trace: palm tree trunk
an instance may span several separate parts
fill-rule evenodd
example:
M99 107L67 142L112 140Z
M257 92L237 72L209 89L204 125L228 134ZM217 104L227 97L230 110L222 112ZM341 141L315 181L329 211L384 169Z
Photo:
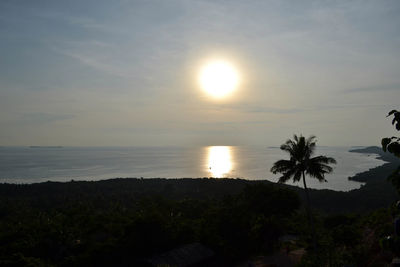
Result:
M305 175L304 171L302 172L303 178L303 183L305 191L306 197L307 202L306 207L309 223L312 231L313 245L314 252L316 252L317 245L316 244L316 236L314 223L311 212L310 205L311 207L309 194L307 186L306 187Z

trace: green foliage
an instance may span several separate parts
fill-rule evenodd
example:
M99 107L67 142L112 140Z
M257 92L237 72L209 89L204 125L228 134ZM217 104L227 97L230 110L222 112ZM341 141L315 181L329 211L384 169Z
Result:
M395 125L396 129L400 131L400 112L396 110L393 110L389 112L388 115L389 116L393 115L394 117L392 121L392 125Z
M216 266L230 266L252 255L264 255L279 250L279 236L290 234L300 238L292 248L311 248L311 231L307 226L307 215L299 208L305 192L301 188L266 182L231 179L151 179L147 180L133 179L115 179L106 181L91 182L49 183L26 185L0 184L0 230L0 266L147 266L145 260L154 255L191 243L198 242L213 250L223 263ZM359 210L364 212L387 205L389 200L381 201L387 192L377 190L383 186L378 183L380 172L372 172L370 176L360 178L370 181L361 189L346 193L327 190L310 190L314 205L322 210L335 212L330 215L314 213L318 245L318 255L307 252L302 266L318 266L322 263L338 266L349 264L364 266L379 252L379 240L393 232L391 212L385 209L361 216L351 215L336 215L341 212Z
M321 218L317 221L319 248L317 253L307 253L298 266L387 266L390 262L392 258L390 253L386 253L380 246L382 243L382 238L391 233L392 229L392 218L389 209L380 209L363 216L359 216L355 214L326 216Z
M148 258L155 254L161 253L189 243L200 242L213 250L221 257L231 260L240 259L259 251L273 251L277 246L279 235L286 230L288 220L300 206L300 200L295 192L289 189L270 184L256 183L246 186L236 194L222 196L218 198L210 198L206 196L197 199L189 197L179 189L169 190L180 182L168 182L167 190L161 179L158 186L154 186L154 181L148 181L144 188L151 186L145 194L138 192L138 183L146 183L138 180L124 181L120 179L93 183L77 182L61 184L57 183L50 183L27 185L0 185L0 229L8 229L0 232L0 265L17 266L143 266ZM220 181L204 180L200 183L208 188L210 182L220 186ZM125 191L129 184L136 184L131 191ZM198 188L198 181L193 181L193 186ZM152 189L160 193L153 194ZM182 179L182 185L187 186Z
M393 136L391 137L383 138L381 142L382 144L382 148L385 152L387 151L391 153L400 158L400 137ZM388 178L392 183L396 189L400 192L400 165ZM393 116L392 125L395 125L395 127L399 132L400 130L400 112L396 110L393 110L388 113L387 117L394 115Z
M391 137L383 138L381 142L382 144L382 148L385 152L387 151L391 153L392 153L398 157L400 157L400 137L393 136ZM395 127L399 132L400 130L400 112L396 110L393 110L388 113L387 117L393 115L392 125L395 125Z
M400 190L400 166L398 166L396 170L391 173L388 177L388 179L399 192Z

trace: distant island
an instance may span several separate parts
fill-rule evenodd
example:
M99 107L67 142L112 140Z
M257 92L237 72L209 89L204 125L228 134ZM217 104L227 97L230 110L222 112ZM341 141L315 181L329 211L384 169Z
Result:
M392 154L388 152L384 152L382 149L382 148L375 146L369 146L371 147L367 147L354 149L349 150L349 152L361 153L366 154L376 154L380 156L377 158L387 162L397 162L400 160Z
M63 146L29 146L29 148L63 148Z

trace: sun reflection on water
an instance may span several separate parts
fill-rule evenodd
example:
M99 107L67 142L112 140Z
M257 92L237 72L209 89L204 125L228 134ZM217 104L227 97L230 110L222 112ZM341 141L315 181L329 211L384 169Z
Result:
M227 146L212 146L208 147L208 161L207 166L209 171L213 177L222 177L227 174L232 170L231 149L231 147Z

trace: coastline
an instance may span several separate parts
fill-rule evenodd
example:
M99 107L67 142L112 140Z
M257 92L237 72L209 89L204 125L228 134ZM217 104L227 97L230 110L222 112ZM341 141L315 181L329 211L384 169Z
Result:
M312 189L310 194L313 200L313 205L319 210L330 213L362 212L366 212L381 208L386 208L399 199L399 195L387 178L398 166L400 163L399 159L389 153L385 152L379 147L374 146L360 149L354 149L349 152L372 154L377 154L378 158L386 162L384 164L360 173L359 173L347 179L365 183L359 189L355 189L347 192L337 192L329 190L314 190ZM304 195L302 199L306 199Z
M348 178L349 180L354 181L366 183L367 182L376 179L381 179L374 176L369 175L369 172L373 172L380 171L380 167L387 167L384 165L387 165L391 167L392 164L400 164L400 163L399 159L388 152L384 152L380 147L372 146L371 147L367 147L358 149L355 149L349 150L349 152L366 154L374 154L378 155L377 159L379 159L385 162L385 163L380 166L375 167L370 169L363 172L358 173ZM377 169L378 167L378 170L374 170Z
M227 195L238 194L246 185L259 183L274 184L280 187L287 187L298 193L301 198L305 200L304 190L300 187L286 184L277 184L267 180L248 180L236 178L149 178L142 179L137 178L117 178L95 181L83 181L53 182L49 181L29 184L22 184L0 183L0 198L11 199L29 196L34 202L36 198L57 198L61 194L66 199L73 199L76 195L89 194L99 194L103 196L120 195L129 195L133 198L142 197L149 195L158 195L162 197L174 199L192 198L196 199L207 198L221 198ZM326 213L368 212L375 209L387 207L398 199L398 194L391 184L386 179L399 164L398 159L381 151L378 147L369 147L351 152L378 154L386 163L382 165L357 174L349 179L365 183L361 188L348 191L335 191L327 189L309 189L312 203L314 208Z
M78 147L74 148L66 147L60 150L48 149L8 149L0 151L0 158L2 158L0 183L37 183L51 181L91 181L118 178L139 178L143 177L147 179L160 177L164 178L211 177L221 177L211 172L207 165L211 165L208 147L198 147L194 148L182 147L176 148L166 147L154 149L150 148L92 148ZM278 181L279 175L274 175L269 171L275 161L285 157L284 153L278 148L274 149L248 146L236 146L230 148L229 156L225 155L218 164L225 164L229 161L230 170L222 177L231 178L240 178L248 180L268 180L274 182ZM362 183L348 180L349 177L383 164L383 160L377 159L377 154L369 156L365 154L348 152L355 147L321 147L320 153L328 155L337 159L338 164L334 166L334 173L327 175L328 183L320 183L314 179L308 179L308 187L318 189L328 189L338 191L348 191L361 188ZM300 183L287 183L296 186L301 186Z

